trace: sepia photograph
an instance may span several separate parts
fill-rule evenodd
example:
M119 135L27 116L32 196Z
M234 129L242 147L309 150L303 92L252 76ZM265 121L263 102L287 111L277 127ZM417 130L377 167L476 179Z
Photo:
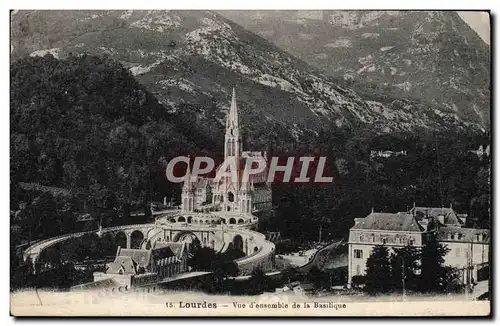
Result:
M9 160L10 182L10 315L16 317L137 317L146 316L169 317L317 317L490 316L492 291L492 222L492 68L491 11L412 10L123 10L10 10Z

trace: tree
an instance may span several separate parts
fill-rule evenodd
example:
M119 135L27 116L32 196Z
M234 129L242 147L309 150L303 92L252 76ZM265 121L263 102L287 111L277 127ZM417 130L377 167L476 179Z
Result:
M245 256L245 253L241 250L233 247L229 247L225 252L220 254L222 256L221 259L225 261L232 261Z
M422 248L421 259L421 272L419 284L419 290L425 292L441 292L445 290L447 286L446 282L447 278L447 271L444 265L444 257L450 250L444 245L438 242L435 234L431 234Z
M391 276L391 265L389 259L389 255L387 247L380 245L376 245L373 249L371 255L368 257L366 265L366 278L365 289L369 294L383 293L390 292L392 284Z
M267 290L270 290L271 288L272 283L270 279L261 268L257 267L252 271L251 276L248 282L248 294L260 294Z
M403 279L404 281L404 288L407 290L416 290L418 287L418 278L420 266L419 262L421 258L420 251L418 248L409 245L402 248L396 248L391 255L390 263L391 263L393 285L398 289L403 289Z
M24 262L20 262L20 264L15 266L11 265L11 274L10 281L11 291L21 288L28 288L34 286L36 279L34 275L34 267L31 258L29 258Z
M308 281L313 283L317 289L325 288L329 288L330 286L330 279L329 274L321 270L315 265L313 266L312 266L307 275L307 279Z
M189 251L188 256L187 265L192 268L195 269L197 268L197 262L199 254L199 251L202 249L200 241L196 238L190 243L189 247Z
M281 271L281 278L282 282L289 283L296 281L301 277L299 270L296 267L290 266L285 269Z

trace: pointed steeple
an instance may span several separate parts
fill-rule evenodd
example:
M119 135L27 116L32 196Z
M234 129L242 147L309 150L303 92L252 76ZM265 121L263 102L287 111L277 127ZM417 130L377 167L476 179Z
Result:
M239 162L239 157L241 154L241 147L240 149L241 141L239 131L238 111L236 101L235 89L233 89L231 104L229 112L227 116L226 124L225 143L225 158L230 157L235 157L237 162Z
M238 116L237 105L236 101L235 88L233 88L231 104L228 116L227 115L226 128L226 135L228 135L238 137L239 127Z

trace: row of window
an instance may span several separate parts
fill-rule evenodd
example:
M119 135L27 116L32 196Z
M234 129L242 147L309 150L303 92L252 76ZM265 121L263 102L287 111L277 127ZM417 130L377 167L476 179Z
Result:
M464 235L461 233L447 233L447 239L450 240L460 240L464 239ZM475 239L477 241L482 241L486 239L487 239L487 234L476 234Z
M358 259L362 259L363 257L363 250L359 249L354 249L354 253L353 254L354 258ZM461 250L460 248L456 248L455 251L455 255L457 258L461 257ZM464 254L466 254L466 251L464 251Z
M414 245L414 239L412 238L408 239L401 237L396 237L395 241L388 241L388 238L386 237L381 237L381 242L384 244L391 243L406 244L410 245ZM359 241L362 242L368 242L364 239L367 238L363 235L360 235L359 237ZM370 242L376 242L376 239L374 234L373 233L370 237Z

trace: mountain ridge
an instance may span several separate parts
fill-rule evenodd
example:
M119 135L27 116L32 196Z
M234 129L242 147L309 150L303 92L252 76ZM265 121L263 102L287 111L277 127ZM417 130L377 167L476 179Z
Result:
M485 127L489 126L490 121L489 61L490 49L477 33L459 17L458 13L449 11L326 11L220 11L218 12L276 44L281 48L319 68L329 74L352 83L356 90L363 91L367 84L375 84L376 89L402 97L420 99L435 104L444 105L463 117L480 123Z
M454 129L452 128L480 130L479 124L462 119L451 109L405 99L386 99L378 101L361 97L354 91L337 80L281 50L275 45L214 12L190 11L113 11L43 12L18 12L12 19L12 59L26 55L41 56L50 53L58 58L87 53L108 56L121 62L171 112L186 115L209 134L223 125L225 113L229 107L230 91L237 84L238 103L243 117L243 125L250 142L264 146L270 132L277 138L301 140L304 136L317 134L318 130L334 127L355 127L368 124L378 132Z

